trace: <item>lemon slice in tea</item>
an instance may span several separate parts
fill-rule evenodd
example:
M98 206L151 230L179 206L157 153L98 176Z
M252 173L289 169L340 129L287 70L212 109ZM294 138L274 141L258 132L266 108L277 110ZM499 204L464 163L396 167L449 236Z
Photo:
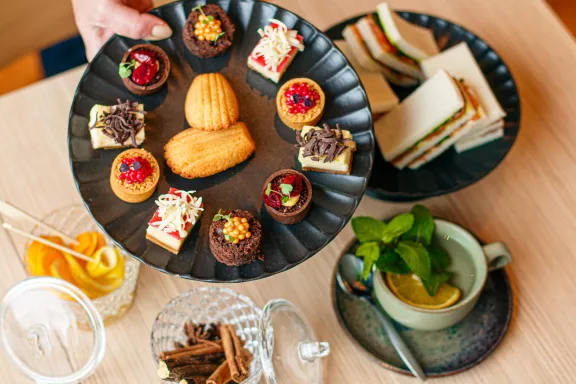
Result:
M429 295L420 279L412 273L408 274L398 274L386 273L386 282L393 293L402 301L412 306L423 309L434 310L446 308L456 303L460 299L461 293L459 288L446 283L442 284L437 290L434 296Z

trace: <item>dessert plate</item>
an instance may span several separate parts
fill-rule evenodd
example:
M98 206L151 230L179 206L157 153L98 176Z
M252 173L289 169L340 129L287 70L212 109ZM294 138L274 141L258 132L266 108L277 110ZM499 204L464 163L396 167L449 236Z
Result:
M485 287L474 309L464 320L448 328L437 331L417 331L395 323L395 327L422 367L427 377L432 378L453 375L474 367L488 357L498 346L508 330L512 315L513 303L512 291L505 269L488 273ZM386 335L373 307L360 300L352 299L343 292L336 282L336 271L335 269L332 286L332 299L338 321L355 345L369 356L378 364L393 371L411 376L413 375L404 364Z
M136 96L128 92L118 74L118 64L126 51L132 46L142 42L115 36L108 41L88 67L79 84L72 103L69 124L69 154L74 180L87 208L104 231L125 251L144 263L163 272L185 278L213 282L243 282L270 276L294 267L319 251L336 236L352 216L364 193L372 167L375 144L372 128L372 119L365 92L357 76L346 59L327 37L306 21L292 13L272 4L256 1L210 1L221 6L236 25L236 33L232 47L222 56L212 59L200 59L189 53L182 39L183 26L190 11L203 1L182 1L169 4L151 11L169 24L175 32L170 39L154 43L168 53L172 68L166 87L157 94L149 96ZM300 170L297 154L295 132L282 123L276 113L275 96L282 83L296 77L306 77L314 80L325 90L327 101L323 121L333 127L338 123L353 133L357 145L351 176L305 172L313 187L312 209L305 221L289 226L279 224L268 215L262 203L262 187L269 175L285 167ZM246 123L256 143L256 153L246 161L226 171L207 178L188 180L172 173L164 160L164 145L177 133L187 128L184 112L185 95L197 73L220 72L228 79L240 102L240 120ZM122 202L112 193L109 180L110 168L115 157L121 150L95 150L91 147L87 115L94 104L114 105L117 98L144 103L147 125L146 140L142 147L153 154L160 164L161 174L157 190L149 200L133 205ZM249 211L262 223L263 235L261 247L264 260L239 267L228 267L215 261L209 249L208 231L214 214L220 209L241 209ZM203 198L205 211L177 256L145 240L146 225L156 209L154 201L159 195L167 192L170 187L197 191L196 195ZM270 18L275 18L298 30L305 40L306 49L299 53L279 84L274 84L246 67L247 57L259 40L258 29L267 25Z
M503 138L471 150L458 154L453 148L447 151L436 159L416 170L399 170L385 161L377 145L373 171L366 194L379 199L393 201L412 201L451 193L471 185L488 175L501 163L510 150L518 134L520 126L520 99L516 85L510 71L499 55L483 40L463 27L446 20L424 14L408 12L398 12L400 16L412 23L429 28L433 31L441 51L453 46L463 41L467 43L498 100L507 114L504 128L505 134ZM342 30L348 25L354 23L366 15L361 15L342 22L328 29L325 34L334 40L342 40ZM401 101L416 88L391 86Z

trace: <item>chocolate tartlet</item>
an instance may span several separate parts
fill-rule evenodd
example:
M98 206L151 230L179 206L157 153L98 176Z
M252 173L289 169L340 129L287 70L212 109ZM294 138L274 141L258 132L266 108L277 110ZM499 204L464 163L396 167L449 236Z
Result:
M130 48L124 55L122 61L119 66L119 74L122 79L124 84L129 91L137 95L150 95L159 92L160 88L166 83L170 72L171 65L168 57L164 50L152 44L139 44Z
M256 259L263 259L260 249L260 245L262 236L262 228L260 223L253 215L246 211L242 210L227 210L218 212L215 216L209 230L210 248L216 260L229 266L238 266L251 263Z
M266 210L271 216L275 220L283 224L294 224L300 222L307 216L311 209L312 193L312 187L308 179L302 174L296 171L289 169L285 169L274 173L267 179L264 185L262 194Z
M212 58L223 54L232 44L234 38L235 26L222 8L214 4L208 4L194 8L188 17L183 30L183 39L185 44L191 53L200 58Z

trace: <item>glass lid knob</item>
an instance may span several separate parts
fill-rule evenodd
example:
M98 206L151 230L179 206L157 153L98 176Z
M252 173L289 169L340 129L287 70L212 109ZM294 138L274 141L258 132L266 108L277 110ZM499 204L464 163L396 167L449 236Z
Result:
M329 343L317 341L314 332L301 312L291 303L282 299L276 299L271 301L264 307L259 330L259 350L264 376L269 384L298 384L305 383L309 384L322 383L322 377L323 365L322 358L327 356L330 351Z

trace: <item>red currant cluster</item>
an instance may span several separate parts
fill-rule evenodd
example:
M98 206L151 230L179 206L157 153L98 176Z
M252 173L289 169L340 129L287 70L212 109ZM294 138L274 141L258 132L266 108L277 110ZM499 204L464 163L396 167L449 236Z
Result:
M127 184L140 183L144 182L148 176L149 176L153 173L153 169L150 163L147 159L138 156L131 158L124 158L120 166L120 172L119 179L125 181Z
M315 107L320 98L318 92L314 90L306 83L294 83L289 89L285 91L284 95L286 100L286 103L289 108L289 112L293 114L305 114L309 110Z
M157 56L156 52L149 50L142 49L131 52L131 58L140 64L134 69L132 73L131 78L133 82L139 85L144 85L152 82L159 70L157 62Z

